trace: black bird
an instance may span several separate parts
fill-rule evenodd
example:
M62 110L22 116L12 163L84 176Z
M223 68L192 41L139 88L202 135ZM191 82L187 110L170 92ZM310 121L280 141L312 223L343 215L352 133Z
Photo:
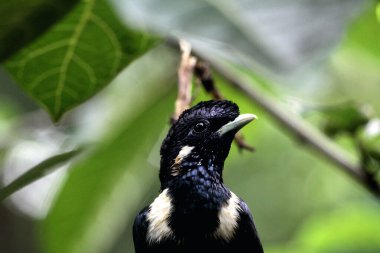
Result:
M136 217L133 228L133 236L136 253L159 252L172 253L193 252L215 252L219 253L228 252L241 252L262 253L263 251L250 211L246 203L232 192L224 185L222 175L225 160L229 152L234 136L240 128L256 118L254 114L245 114L239 115L239 107L234 103L226 100L201 102L193 107L183 112L177 121L173 124L161 146L161 160L159 177L161 184L161 191L158 197L147 207L142 210Z

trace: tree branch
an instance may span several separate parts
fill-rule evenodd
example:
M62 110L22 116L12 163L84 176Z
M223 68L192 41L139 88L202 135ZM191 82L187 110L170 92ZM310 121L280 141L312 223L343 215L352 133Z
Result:
M360 184L377 198L380 199L380 186L375 182L374 184L374 179L368 176L367 168L352 161L347 153L324 135L299 117L281 108L279 104L263 92L256 88L260 85L255 84L253 80L241 74L236 73L224 64L208 55L193 50L193 53L196 57L204 60L229 83L247 97L255 104L260 107L265 111L279 124L302 143L309 146L316 151L323 157L327 159ZM178 44L175 39L169 38L166 43L173 48L178 48Z
M195 57L191 56L191 46L188 42L184 41L180 41L180 48L182 53L181 56L181 60L180 65L178 69L178 89L177 98L175 104L175 110L174 114L171 119L171 123L175 122L184 110L189 108L192 100L191 93L192 83L192 79L194 67L197 61Z
M256 88L258 85L253 83L253 80L248 78L242 74L238 74L218 61L215 61L206 55L201 55L200 57L209 62L214 70L217 72L235 88L240 91L254 103L259 106L269 114L276 121L293 135L297 139L304 144L308 145L339 168L358 182L374 195L375 197L380 198L380 188L378 184L374 184L373 180L369 179L365 168L351 161L348 154L341 148L331 141L324 135L296 115L283 109L270 97Z
M215 59L211 56L195 51L191 53L198 58L208 62L213 69L221 75L224 79L250 99L250 101L260 107L265 111L279 124L302 143L309 146L321 155L339 168L345 173L355 180L371 193L378 199L380 199L380 185L374 181L374 179L368 176L367 168L362 165L357 164L350 159L350 155L319 131L307 123L297 115L285 110L275 101L271 97L267 95L258 88L259 85L255 84L254 81L243 74L239 74L232 70L220 61ZM173 48L178 48L178 41L169 37L165 44Z

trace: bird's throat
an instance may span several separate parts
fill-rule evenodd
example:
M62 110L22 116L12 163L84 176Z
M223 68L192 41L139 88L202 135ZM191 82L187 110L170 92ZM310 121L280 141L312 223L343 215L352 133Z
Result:
M169 187L169 195L170 193L173 209L170 218L170 224L175 232L184 236L193 236L200 232L205 233L212 233L218 227L218 213L221 207L227 202L230 197L230 192L223 184L221 176L218 172L219 168L210 167L206 167L199 165L187 170L187 172L177 177Z

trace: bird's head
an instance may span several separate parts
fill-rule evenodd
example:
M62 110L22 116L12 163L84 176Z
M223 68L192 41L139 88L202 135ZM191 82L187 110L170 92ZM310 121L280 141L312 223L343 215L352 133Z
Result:
M216 101L211 101L201 102L189 109L183 112L178 119L172 126L162 144L161 149L161 159L160 178L163 188L172 180L186 173L193 168L200 166L207 168L212 167L215 172L221 176L224 162L229 152L231 144L236 133L244 126L256 118L254 114L239 114L239 108L235 103L225 100L220 100Z

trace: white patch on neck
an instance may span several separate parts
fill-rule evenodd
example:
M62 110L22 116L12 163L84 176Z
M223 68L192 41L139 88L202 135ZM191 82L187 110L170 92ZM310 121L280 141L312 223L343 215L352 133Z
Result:
M214 236L218 238L221 238L228 242L230 240L231 240L234 235L236 229L238 225L239 211L241 208L239 204L240 202L239 198L233 193L231 191L231 196L226 205L221 208L218 215L219 221L219 225L215 232L214 231Z
M147 238L149 243L160 242L162 239L170 237L173 233L171 229L168 224L168 219L169 219L172 207L171 202L170 196L168 194L168 189L166 189L160 193L158 197L154 200L150 206L150 210L147 216L149 223Z
M176 176L180 173L180 169L179 168L181 163L183 159L189 155L194 148L193 146L187 146L187 145L183 147L182 148L175 159L174 162L172 166L172 170L171 174L172 176Z

